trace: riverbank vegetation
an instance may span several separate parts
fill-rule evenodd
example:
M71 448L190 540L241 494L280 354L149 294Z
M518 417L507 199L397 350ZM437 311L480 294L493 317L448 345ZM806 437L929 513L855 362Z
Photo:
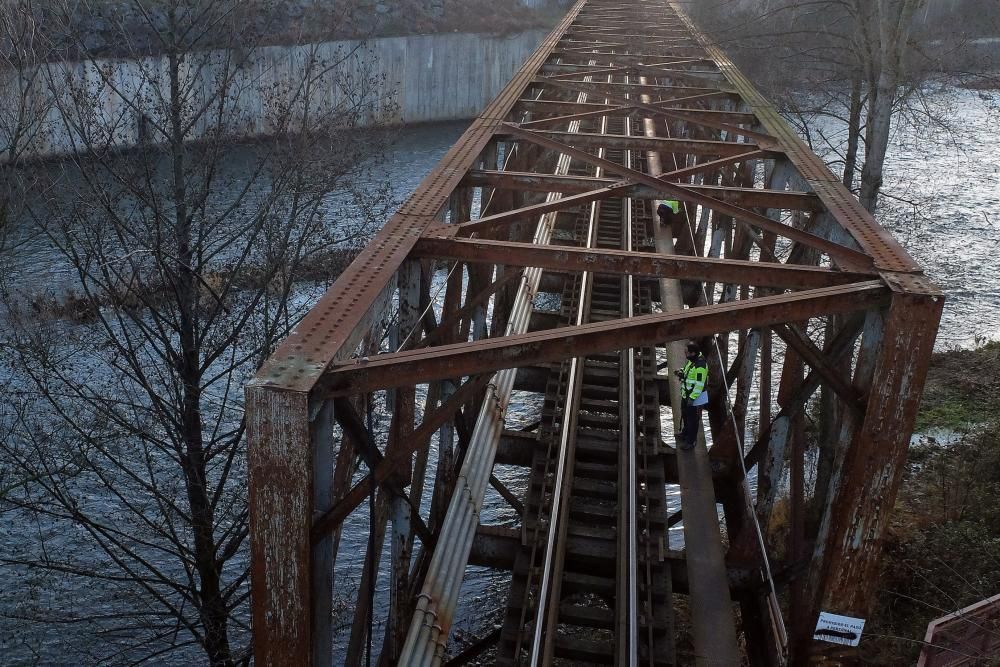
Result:
M905 475L894 509L887 537L875 612L866 629L863 655L869 664L915 664L928 622L1000 593L1000 373L1000 343L993 342L974 350L961 350L934 355L918 419L920 431L937 435L920 438L910 449ZM1000 628L986 628L996 633Z
M933 78L947 77L950 83L984 86L993 82L998 63L996 38L1000 38L1000 12L994 0L957 0L948 3L923 0L711 0L689 7L698 22L812 144L814 137L821 143L813 149L831 153L830 166L867 209L875 214L885 179L886 155L896 118L908 116L949 129L959 128L953 116L934 113L925 102L924 85ZM821 133L811 132L811 125L832 122L847 128L842 140L827 146Z

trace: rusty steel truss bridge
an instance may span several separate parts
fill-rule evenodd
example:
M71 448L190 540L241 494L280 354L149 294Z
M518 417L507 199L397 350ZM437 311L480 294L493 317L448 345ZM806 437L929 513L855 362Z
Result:
M254 654L259 665L460 664L486 659L503 665L594 664L621 665L851 663L855 648L812 639L819 611L864 618L872 603L881 541L893 503L943 305L941 293L730 61L670 0L580 0L260 370L247 389ZM452 640L462 583L470 565L509 572L498 617L470 642ZM674 446L681 401L676 379L689 338L707 351L710 403L694 450ZM480 521L486 490L507 502L517 520L494 526ZM346 558L364 568L334 613L334 579ZM339 554L348 520L368 531L366 554ZM658 200L679 200L680 213L664 225L655 212ZM527 423L510 417L512 395L537 416ZM520 486L504 482L496 466L522 470Z

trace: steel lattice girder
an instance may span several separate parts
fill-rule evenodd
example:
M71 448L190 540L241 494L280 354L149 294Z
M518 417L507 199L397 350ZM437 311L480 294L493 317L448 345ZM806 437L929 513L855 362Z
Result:
M605 249L584 249L567 246L551 246L484 239L458 239L439 237L424 237L413 250L416 256L448 259L466 262L539 267L555 271L591 271L608 274L625 274L654 278L681 278L689 280L711 281L785 289L805 289L847 284L872 278L867 274L858 274L815 267L671 255L667 256L649 252L639 253Z
M872 358L869 376L880 379L844 448L843 472L831 492L810 578L810 608L862 613L869 599L877 546L894 492L941 311L941 294L920 275L920 268L858 203L723 54L688 22L673 2L579 1L552 33L266 363L247 389L254 647L259 664L308 664L329 652L328 590L322 572L331 555L324 534L352 509L325 493L333 421L326 400L332 395L426 382L667 340L861 310L886 313L866 335ZM577 271L597 270L771 287L809 289L607 325L592 325L460 343L438 336L444 344L372 357L366 365L349 361L389 307L400 267L409 259L433 259ZM563 193L562 200L492 211L496 225L451 218L481 232L505 232L512 221L563 211L606 198L672 196L739 221L763 243L768 232L813 247L852 272L730 259L662 258L654 254L527 247L495 240L440 238L462 232L461 225L442 225L455 195L471 187L497 188L500 193ZM563 154L607 169L625 180L532 173L522 168L492 169L482 158L498 144L532 146L539 161ZM689 124L704 135L685 139L564 132L557 123L596 117L602 114ZM797 183L792 190L689 183L689 177L756 161L787 166ZM604 163L587 152L597 147L678 154L691 161L659 179ZM757 208L807 211L826 231L813 233L761 214ZM582 25L576 18L594 8L615 8L615 15L629 16L640 8L664 16L662 30L646 20L622 21L595 14ZM485 385L484 375L464 386L461 399L434 413L416 434L433 431L455 405ZM814 388L824 376L845 395L866 387L841 383L835 369L812 357L821 370L803 381ZM410 458L397 451L380 462L373 477L379 483ZM598 73L630 75L630 80L600 83L578 79ZM373 486L368 480L346 495L355 506ZM479 300L455 311L469 314L503 284ZM823 354L797 337L798 348L810 355ZM640 93L657 98L650 105L637 102ZM643 53L615 54L636 44ZM637 76L668 83L637 84ZM585 103L568 91L590 95ZM732 141L737 134L754 143Z
M840 314L887 304L890 293L880 281L872 281L847 286L804 291L793 294L738 301L728 304L692 308L680 313L638 316L622 321L616 320L448 345L376 356L364 362L353 362L331 369L319 390L322 395L347 395L453 377L460 377L613 351L654 341L670 341L691 338L701 338L723 330L764 327L783 322L801 320L823 314Z
M506 188L529 192L560 192L566 194L579 194L615 184L617 179L545 175L527 172L473 170L462 183L469 186L488 186ZM815 193L704 185L688 185L688 189L709 197L744 207L749 207L819 211L823 209L821 203ZM661 196L661 189L638 184L630 186L629 196L644 199L654 199Z

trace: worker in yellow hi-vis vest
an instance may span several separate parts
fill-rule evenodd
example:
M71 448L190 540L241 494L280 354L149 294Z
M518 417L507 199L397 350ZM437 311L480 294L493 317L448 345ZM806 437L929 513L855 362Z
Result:
M676 200L666 200L659 203L656 210L661 225L671 225L675 222L680 221L680 202Z
M700 426L701 418L701 411L708 402L708 394L707 390L708 372L707 362L698 344L692 341L687 344L686 357L687 361L683 369L675 372L681 382L682 429L678 438L680 449L689 450L694 447Z

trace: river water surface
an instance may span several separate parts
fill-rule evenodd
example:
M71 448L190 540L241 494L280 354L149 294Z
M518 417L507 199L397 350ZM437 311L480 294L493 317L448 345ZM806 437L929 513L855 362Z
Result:
M996 109L1000 95L961 90L945 90L930 94L929 103L950 114L950 128L920 119L897 126L890 151L881 219L947 295L937 350L972 346L983 340L1000 338L1000 186L1000 138L995 131ZM462 133L466 123L447 123L408 128L401 136L380 175L390 182L394 199L404 200ZM10 616L16 610L6 609L0 618L0 664L76 664L64 641L88 641L68 631L62 641L57 626L28 624ZM456 617L457 633L472 631L498 617L508 576L488 570L469 568ZM337 569L337 587L346 601L356 595L368 535L367 512L358 511L346 522ZM47 276L49 285L65 277L53 256L43 246L30 245L13 271L34 277ZM483 508L482 523L515 525L515 512L490 488ZM537 401L515 396L508 419L510 429L530 422L537 417ZM498 466L495 474L516 493L522 492L527 482L525 470ZM30 539L30 527L7 526L0 534L0 550ZM1 597L9 605L19 584L6 567L0 570L0 583L9 593ZM382 587L376 591L375 620L384 615L388 577L383 566ZM338 617L342 622L335 642L342 649L348 636L351 611L348 607ZM67 581L75 605L87 604L88 591ZM46 639L27 651L17 637L45 635ZM825 136L837 138L839 128L823 125ZM193 654L171 660L171 664L188 664ZM433 450L428 470L435 465ZM382 633L376 620L376 634Z

